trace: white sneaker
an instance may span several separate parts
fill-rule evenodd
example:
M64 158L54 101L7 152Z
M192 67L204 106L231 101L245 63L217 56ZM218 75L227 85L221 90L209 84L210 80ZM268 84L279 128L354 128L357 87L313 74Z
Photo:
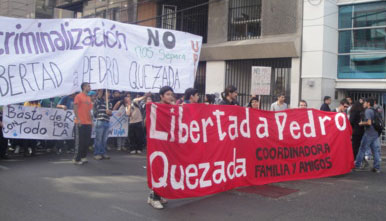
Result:
M103 159L101 155L95 155L94 158L96 160L102 160Z
M149 197L148 200L148 202L153 208L158 209L162 209L164 208L160 201L156 200L154 200Z
M87 158L81 158L81 162L84 163L88 163L88 162Z
M142 152L143 151L137 150L137 154L141 154Z
M136 152L137 151L134 150L130 151L130 154L135 154Z
M168 202L166 199L161 197L160 203L161 202L163 204L167 204Z
M83 165L83 162L81 161L77 161L74 159L71 161L76 165Z
M121 151L122 149L123 148L119 147L118 146L117 151Z
M19 154L20 150L20 148L21 147L17 146L14 152L15 154Z

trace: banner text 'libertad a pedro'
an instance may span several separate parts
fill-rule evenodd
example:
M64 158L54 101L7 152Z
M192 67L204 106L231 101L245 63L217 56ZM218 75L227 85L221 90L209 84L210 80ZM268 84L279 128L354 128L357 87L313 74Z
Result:
M295 109L279 112L264 111L234 106L195 104L191 104L180 106L157 104L153 103L147 107L148 186L160 195L169 198L178 198L202 196L231 189L240 186L255 185L292 180L325 177L348 173L353 167L353 156L351 144L351 127L346 115L342 113L330 113L312 109Z

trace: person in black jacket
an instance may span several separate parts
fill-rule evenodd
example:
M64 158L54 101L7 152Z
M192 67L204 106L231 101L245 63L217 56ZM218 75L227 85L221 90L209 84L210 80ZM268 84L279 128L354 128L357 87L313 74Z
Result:
M331 110L329 106L331 103L331 97L329 96L325 96L324 98L324 102L321 107L320 110L324 111L328 111L330 112Z
M218 104L223 105L239 105L239 104L236 99L238 94L237 92L237 88L235 86L231 85L230 85L225 88L224 93L223 91L221 95L222 97L222 101Z
M364 111L363 105L359 102L355 102L352 106L350 110L350 118L349 118L353 133L352 134L352 145L354 157L354 160L358 152L363 134L364 134L364 127L359 125L363 117Z

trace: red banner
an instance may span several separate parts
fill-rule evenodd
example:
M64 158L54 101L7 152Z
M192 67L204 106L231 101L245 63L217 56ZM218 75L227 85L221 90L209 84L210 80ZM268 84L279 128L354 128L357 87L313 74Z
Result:
M353 156L351 144L351 127L346 115L342 113L326 112L313 109L294 109L278 112L265 111L233 106L197 104L189 104L181 106L151 103L147 107L147 134L148 162L147 166L148 186L161 196L168 198L176 198L197 197L224 191L241 186L256 185L293 180L317 178L338 175L350 172L353 166Z

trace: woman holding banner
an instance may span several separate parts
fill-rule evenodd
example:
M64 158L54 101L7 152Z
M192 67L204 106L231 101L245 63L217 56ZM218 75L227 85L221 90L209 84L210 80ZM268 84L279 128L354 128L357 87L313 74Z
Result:
M135 98L131 103L126 109L126 113L129 117L129 128L130 150L130 154L141 154L143 149L144 143L144 134L143 119L141 111L139 102L140 102L150 95L149 93L139 98Z

